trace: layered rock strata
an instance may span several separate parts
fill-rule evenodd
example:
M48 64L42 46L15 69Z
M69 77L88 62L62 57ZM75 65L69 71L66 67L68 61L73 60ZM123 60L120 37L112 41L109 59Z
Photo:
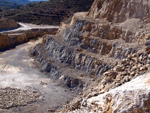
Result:
M149 80L149 73L141 76L140 76L133 80L120 86L105 93L98 95L96 95L83 101L85 102L83 103L84 107L81 107L80 109L76 109L73 111L68 113L90 113L88 112L95 113L130 113L128 112L137 113L146 113L150 112L149 104L150 98L150 94L149 85L150 87Z
M134 79L138 76L145 73L149 70L149 58L150 54L149 37L150 26L149 21L149 8L150 2L146 0L121 0L95 0L89 12L76 13L72 18L67 21L62 23L56 36L52 36L44 37L43 43L38 45L33 49L32 54L35 58L35 60L41 70L50 73L50 76L58 76L51 74L51 69L52 64L59 64L54 66L59 71L59 75L58 79L69 76L61 73L63 73L69 68L73 69L75 73L69 74L70 78L81 80L85 85L92 83L89 87L82 92L80 96L71 103L65 106L62 112L98 112L102 113L125 112L124 109L126 106L126 112L141 113L141 110L149 111L148 107L149 95L149 91L141 87L136 91L137 86L132 88L131 92L128 90L121 90L122 85ZM126 101L120 108L118 103L123 103L127 98L130 102L130 103ZM83 78L90 79L92 78L93 83L90 81L84 81ZM65 69L60 68L59 65L66 65ZM139 104L140 101L146 102L147 104ZM133 101L131 99L130 94L134 95ZM145 95L145 98L140 98L141 95ZM123 96L124 98L121 100L119 96ZM117 102L117 97L121 101ZM111 93L111 90L115 92L116 93ZM119 91L124 93L118 94ZM114 105L118 105L116 109ZM140 94L134 94L138 92ZM132 103L134 100L134 106ZM111 96L106 96L109 94ZM77 73L81 72L82 74ZM82 79L80 78L82 75ZM128 84L132 84L132 82ZM113 90L113 88L117 88Z
M0 51L4 51L15 47L20 44L27 42L32 39L38 39L36 38L41 37L47 34L54 34L56 33L58 29L56 28L52 28L48 29L35 29L24 31L14 32L10 33L12 32L1 33L0 36Z

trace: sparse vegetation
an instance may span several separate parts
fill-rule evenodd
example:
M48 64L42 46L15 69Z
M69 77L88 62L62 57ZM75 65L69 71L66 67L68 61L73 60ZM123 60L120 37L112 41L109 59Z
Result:
M16 20L16 21L29 23L40 24L46 24L57 25L61 22L60 21L64 20L70 16L74 14L73 13L81 11L87 11L90 7L94 0L80 0L80 2L77 0L63 0L65 1L57 0L52 0L54 1L49 1L36 3L27 5L14 10L9 10L3 11L0 15L3 15L5 17Z
M19 7L19 5L15 3L5 0L0 0L0 12L4 11L5 10L12 9L10 8L15 8Z

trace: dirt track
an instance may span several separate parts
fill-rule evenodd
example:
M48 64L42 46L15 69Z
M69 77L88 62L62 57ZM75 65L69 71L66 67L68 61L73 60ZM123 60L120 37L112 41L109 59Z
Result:
M16 29L3 31L0 31L0 33L3 33L12 32L10 33L14 32L25 31L33 29L47 29L56 28L60 28L58 26L46 25L38 25L26 23L22 23L18 22L18 24L22 27L20 27Z
M29 52L29 51L35 44L40 42L42 40L37 40L39 41L34 41L26 43L22 45L18 46L14 49L5 52L1 54L0 55L0 88L4 88L5 89L6 87L15 88L22 90L33 91L37 91L41 94L37 101L29 104L27 104L20 106L13 107L9 109L0 109L0 113L44 113L48 112L48 109L54 109L64 104L68 101L72 99L75 95L74 93L61 86L57 83L41 73L38 69L34 67L33 62L34 60L30 57ZM11 97L11 91L9 96L9 93L7 97ZM2 98L0 95L0 99L2 100ZM0 103L0 105L2 104L4 103Z

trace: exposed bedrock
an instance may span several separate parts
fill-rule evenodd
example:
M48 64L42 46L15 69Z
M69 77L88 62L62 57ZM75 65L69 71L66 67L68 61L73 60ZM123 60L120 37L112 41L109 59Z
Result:
M75 79L79 80L82 84L89 84L88 82L83 80L78 77L82 76L85 77L86 75L88 79L95 78L99 77L105 72L109 70L115 65L117 61L120 61L120 59L125 58L129 55L134 53L137 52L137 51L139 47L135 44L131 42L126 44L124 37L126 37L127 33L120 28L119 27L115 27L111 28L109 25L105 25L101 24L100 25L99 27L95 28L94 24L96 25L96 23L91 23L91 21L79 19L76 19L74 23L72 25L73 20L69 23L70 27L62 30L60 28L57 35L55 36L51 36L43 37L43 43L36 46L32 51L32 55L35 56L36 61L35 59L37 65L38 65L41 70L49 74L52 78L57 79L58 79L66 84L66 80L70 81L69 85L70 84L72 84L70 80L63 78L68 78L72 80ZM68 68L72 68L74 70L73 74L69 72L66 74L61 74L65 72L64 66L59 66L61 65L65 65L67 69ZM101 30L102 33L96 35L93 30L94 28L95 32ZM77 87L82 85L78 84ZM104 29L106 29L105 33ZM79 70L79 74L77 73ZM77 17L72 17L75 18ZM87 36L85 35L88 34ZM79 87L82 88L84 87Z
M51 77L58 80L58 79L66 84L68 87L73 88L77 87L82 88L84 84L87 85L89 81L90 80L83 80L83 79L86 75L89 79L98 76L102 75L103 73L112 68L112 64L108 64L90 55L84 53L76 48L72 48L68 46L64 45L61 44L51 37L47 37L44 41L45 43L40 45L40 44L35 47L32 52L32 55L36 57L36 64L40 67L42 71L49 73Z
M48 36L43 38L43 43L38 45L33 49L32 54L35 58L36 63L42 71L49 73L53 78L53 74L50 73L58 72L60 76L56 79L62 79L68 76L74 79L78 79L85 83L83 86L89 85L87 90L86 88L77 99L65 106L62 112L91 112L98 112L102 113L104 112L108 113L119 112L119 111L124 112L123 107L129 108L126 112L140 113L140 110L147 109L147 105L143 104L139 104L138 102L142 101L147 103L149 100L149 92L145 94L145 89L141 87L139 90L134 89L120 94L116 93L121 91L119 87L127 82L131 81L137 77L149 71L150 59L150 39L149 8L150 4L149 0L95 0L89 12L85 12L77 13L70 19L68 21L62 22L57 34L54 36ZM131 100L130 94L135 94L133 98L135 105L131 103L125 102L121 99L118 103L116 100L114 104L111 103L112 98L108 103L107 96L108 93L117 100L117 98L125 97L129 97L129 100ZM146 99L147 100L143 101L143 98L139 98L141 94L142 95L146 95ZM124 103L122 107L119 107L119 102L120 103ZM53 71L53 65L57 71ZM113 88L115 93L110 92ZM101 105L101 103L105 103L106 106ZM138 91L140 95L135 95ZM94 98L93 104L91 100ZM127 100L128 98L122 98ZM118 106L115 108L115 104ZM91 82L91 77L93 82ZM141 105L140 107L137 105Z
M30 39L37 39L38 37L42 37L43 35L50 34L55 34L57 32L57 28L51 28L49 29L35 29L24 31L8 32L0 34L0 51L4 51L15 47L20 44L28 42Z
M68 105L65 106L63 111L66 112L79 112L83 113L88 112L112 113L116 112L120 113L129 112L137 113L146 112L150 112L149 105L149 91L143 86L146 82L142 74L143 74L149 71L150 46L150 37L149 33L150 29L149 20L149 8L150 2L146 0L95 0L91 8L88 13L76 13L72 19L71 23L63 23L59 30L59 31L63 36L64 43L68 44L73 47L78 47L84 50L99 56L101 58L105 56L104 61L110 62L107 58L112 58L112 64L117 59L117 63L109 70L97 79L97 84L93 83L88 90L84 90L80 97L76 99ZM143 87L132 87L133 85L132 79L137 83L135 86L141 83ZM130 85L133 89L127 90ZM148 79L149 74L148 72L147 79ZM136 79L139 75L140 77L137 79ZM133 98L130 98L132 94ZM123 86L125 88L122 90ZM137 80L140 78L140 81ZM147 84L145 87L149 85Z
M140 38L138 36L136 37L135 38L134 33L127 30L127 31L118 26L111 25L108 23L98 22L100 23L95 22L91 22L91 20L86 20L76 19L75 21L69 28L65 28L65 30L62 30L60 29L64 43L66 43L71 46L75 46L89 51L90 52L95 53L101 55L108 55L112 57L119 58L123 58L127 57L127 54L135 53L137 49L137 45L135 43L138 41L134 39L136 38ZM77 18L78 17L77 15L79 14L75 14L73 18ZM122 46L123 45L125 46Z
M130 18L139 18L146 22L150 22L149 16L150 18L149 7L149 0L95 0L90 10L88 15L95 19L100 19L105 20L110 22L114 22L116 23L125 21Z
M69 20L63 23L62 24L56 36L51 36L43 37L43 43L38 45L33 49L32 54L34 57L35 55L36 62L42 71L48 72L51 76L51 77L58 76L57 79L61 77L64 70L60 70L58 67L63 64L69 66L67 67L72 68L77 71L84 73L83 75L89 75L88 77L94 78L96 77L100 77L105 72L109 70L115 65L117 61L119 61L124 58L128 57L128 55L135 53L142 47L142 45L138 46L138 40L136 39L139 39L145 35L141 34L140 34L135 37L135 32L128 29L121 27L121 25L115 25L108 22L95 21L92 19L88 19L83 17L88 13L76 13L71 20ZM56 71L58 73L55 73L55 71L51 71L51 68L54 66ZM81 75L75 74L75 75L70 77L76 78ZM57 65L55 66L55 62ZM64 75L67 76L69 75Z
M57 42L52 38L50 37L46 39L46 42L42 48L39 48L42 50L38 51L37 52L36 48L32 51L34 55L38 56L37 57L37 60L41 60L39 58L43 57L43 56L47 58L45 59L44 57L43 60L49 59L46 57L53 57L53 60L57 61L61 63L67 64L72 67L78 70L84 71L85 72L91 74L99 75L108 70L112 67L102 61L99 60L91 56L78 51L76 49L62 45Z

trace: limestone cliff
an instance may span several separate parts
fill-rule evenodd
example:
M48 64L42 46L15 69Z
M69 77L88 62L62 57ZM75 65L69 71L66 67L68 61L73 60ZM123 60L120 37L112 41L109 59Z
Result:
M92 18L96 19L100 19L111 22L118 23L126 21L127 19L136 18L142 19L143 21L148 22L150 21L149 16L150 16L149 12L149 8L150 2L149 0L95 0L92 7L91 8L88 15Z
M54 36L48 36L43 38L43 43L38 45L33 49L32 54L35 58L35 61L41 70L49 74L53 78L65 83L68 87L73 88L84 88L84 90L79 97L69 104L65 106L62 112L83 112L117 113L124 112L128 112L137 113L146 112L150 110L147 106L149 105L149 91L141 87L137 90L135 86L131 91L126 89L125 90L121 90L122 87L126 88L128 86L132 87L132 84L140 82L135 78L149 71L150 59L150 39L149 35L150 27L149 20L150 18L149 13L150 7L149 9L150 1L148 0L95 0L89 12L83 12L74 14L74 16L68 20L64 22L62 22L57 34ZM138 104L142 101L148 104ZM135 95L132 99L130 94ZM145 98L140 96L145 94ZM142 75L141 79L145 80ZM126 86L126 82L130 82ZM116 92L124 92L120 94ZM124 103L121 105L118 103ZM138 92L140 94L135 94ZM117 102L117 97L119 99ZM145 83L141 83L142 85ZM129 101L128 103L127 98Z

